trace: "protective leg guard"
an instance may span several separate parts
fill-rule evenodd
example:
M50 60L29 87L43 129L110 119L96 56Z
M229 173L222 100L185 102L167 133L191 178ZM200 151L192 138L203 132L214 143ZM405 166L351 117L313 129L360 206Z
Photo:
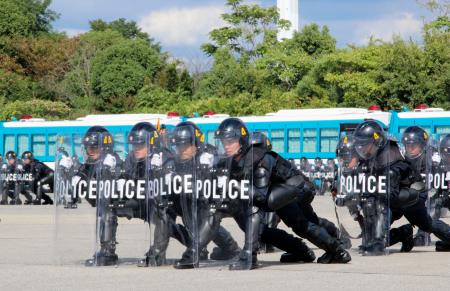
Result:
M218 246L213 249L213 251L209 257L213 260L227 260L232 259L239 255L240 251L241 251L237 243L230 234L224 227L220 226L215 237L212 241Z
M449 225L440 220L433 220L431 224L431 230L434 235L444 242L450 244L450 229Z

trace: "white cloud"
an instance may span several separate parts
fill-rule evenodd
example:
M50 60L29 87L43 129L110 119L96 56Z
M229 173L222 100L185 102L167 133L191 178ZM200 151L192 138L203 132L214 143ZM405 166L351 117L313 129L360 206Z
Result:
M64 32L66 33L68 37L74 37L84 33L88 31L87 30L77 29L67 28L58 29L62 32Z
M379 19L363 21L358 21L354 23L353 40L359 44L366 44L371 36L386 41L391 40L393 35L399 35L405 39L412 37L417 38L420 34L423 23L421 19L416 17L410 13L402 13L397 15L387 16Z
M139 25L142 29L164 45L172 46L185 45L197 45L207 40L208 34L212 29L225 25L220 15L225 12L225 6L208 6L206 7L177 8L155 11L145 16L139 21Z

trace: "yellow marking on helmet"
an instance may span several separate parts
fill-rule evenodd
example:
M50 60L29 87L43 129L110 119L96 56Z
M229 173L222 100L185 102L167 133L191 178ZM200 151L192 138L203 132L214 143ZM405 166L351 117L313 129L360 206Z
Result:
M59 140L60 144L63 144L64 140L63 136L60 136L60 142Z
M203 143L205 139L205 137L203 133L200 138L200 142L202 142Z
M111 144L112 144L112 136L109 135L108 138L108 143Z
M107 144L108 140L106 135L103 140L103 144Z
M195 132L195 134L197 138L201 136L200 132L198 132L200 131L196 129Z
M377 140L381 137L375 132L374 132L373 137L376 141Z
M348 144L348 138L349 137L345 136L343 142L344 144Z
M247 133L244 127L242 127L241 129L241 133L244 137L245 135L246 137Z
M424 132L424 139L427 140L428 138L428 136L426 132Z
M153 145L154 143L154 138L153 136L150 140L150 144Z

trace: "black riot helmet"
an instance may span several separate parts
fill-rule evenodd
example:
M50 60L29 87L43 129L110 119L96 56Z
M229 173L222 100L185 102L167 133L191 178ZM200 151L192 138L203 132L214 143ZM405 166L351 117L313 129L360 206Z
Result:
M354 140L352 135L347 135L340 139L336 150L336 154L338 159L343 165L344 167L348 167L348 166L351 161L353 157L357 155L355 149Z
M450 134L447 134L441 141L440 143L439 150L441 157L443 163L447 165L450 164Z
M250 136L250 145L260 147L268 151L271 151L272 149L272 145L270 141L264 133L260 132L253 132Z
M219 126L215 133L215 138L221 140L222 143L228 140L238 139L240 146L241 146L237 154L245 153L249 146L249 131L245 125L240 119L236 118L228 118L223 120Z
M402 143L405 148L405 156L410 159L415 159L421 156L424 152L428 143L429 139L428 135L424 129L418 126L409 126L404 132L402 136Z
M21 158L22 160L29 159L31 161L35 160L34 159L34 156L32 152L30 151L25 151L24 153L23 151Z
M205 145L205 138L204 134L197 125L190 121L186 121L178 124L172 132L171 141L175 146L188 145L195 145L198 149L202 149Z
M363 122L358 125L354 132L354 139L355 149L358 155L363 159L371 159L375 157L379 149L383 147L386 143L387 139L384 132L382 127L374 120L368 120Z
M86 162L88 163L95 162L99 159L93 159L89 153L89 149L95 149L100 150L100 155L102 156L113 152L113 140L112 136L109 131L105 128L101 126L94 126L89 128L83 138L83 144L87 154Z
M140 144L144 145L144 144L152 146L158 145L159 143L159 136L157 130L151 123L147 122L140 122L133 126L129 134L128 135L128 143L134 145Z
M5 155L6 160L10 160L14 159L15 160L17 159L17 155L16 154L14 151L8 151Z

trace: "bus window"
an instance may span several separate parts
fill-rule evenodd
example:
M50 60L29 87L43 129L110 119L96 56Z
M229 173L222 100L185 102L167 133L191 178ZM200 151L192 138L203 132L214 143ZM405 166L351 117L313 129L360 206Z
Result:
M288 152L291 153L299 153L300 151L300 129L288 129Z
M280 153L284 152L284 130L282 129L278 129L276 130L272 130L271 132L271 136L272 148L274 152Z
M335 152L338 141L338 130L334 128L322 128L324 129L320 129L320 152Z
M9 151L15 151L15 135L5 135L4 138L4 154Z
M303 152L316 152L316 129L304 129L303 132Z
M29 150L29 136L27 135L18 135L18 150L17 154L18 156L22 154L24 152Z
M125 136L123 132L119 132L117 133L113 133L114 149L114 150L123 160L125 157L125 146L124 139L125 141Z
M450 126L436 126L435 128L436 134L442 135L449 134L450 134Z
M51 158L52 157L56 155L56 134L49 134L48 137L48 154Z
M37 156L45 156L45 135L39 134L35 134L37 135L32 135L32 150L34 155Z

